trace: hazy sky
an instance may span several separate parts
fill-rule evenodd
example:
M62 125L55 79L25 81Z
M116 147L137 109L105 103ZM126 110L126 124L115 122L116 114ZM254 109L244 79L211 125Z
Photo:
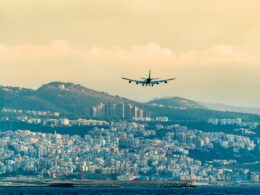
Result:
M149 100L156 97L169 96L180 96L202 101L223 103L235 105L260 107L260 0L255 0L36 0L0 0L0 84L36 88L42 84L52 81L68 81L82 84L87 87L119 95L141 101ZM121 79L121 75L136 79L146 75L150 67L154 76L162 78L177 77L176 81L160 86L149 88L129 84Z

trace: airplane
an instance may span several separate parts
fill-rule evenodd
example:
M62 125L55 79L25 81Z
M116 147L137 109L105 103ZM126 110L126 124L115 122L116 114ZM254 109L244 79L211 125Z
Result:
M158 79L160 78L152 78L151 75L151 70L149 70L149 73L147 78L141 78L144 80L136 80L123 77L122 78L122 79L127 80L128 80L129 83L132 83L133 82L137 84L137 85L140 84L143 86L149 86L160 85L158 84L163 83L167 84L169 80L170 81L176 79L174 78L167 79L161 80Z

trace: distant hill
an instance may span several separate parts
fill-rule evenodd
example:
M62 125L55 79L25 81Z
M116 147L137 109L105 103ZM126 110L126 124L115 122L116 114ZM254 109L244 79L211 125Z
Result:
M165 107L179 109L206 109L206 107L197 103L197 102L190 100L179 97L164 97L166 98L161 98L152 100L148 102L147 103L147 104L156 105L161 107Z
M83 87L83 86L71 83L53 82L41 86L38 90L13 87L0 87L0 107L4 107L21 109L44 110L53 111L57 111L65 115L73 116L77 117L82 116L88 117L90 112L91 107L101 102L105 103L109 102L114 103L122 102L124 99L117 96L113 96L108 94L104 92L100 92Z
M223 104L211 103L207 103L201 102L199 103L207 108L207 109L221 111L229 111L233 112L248 113L256 114L260 115L260 108L241 107L239 106L232 106Z
M206 104L191 100L179 97L163 97L165 98L160 98L152 100L145 104L151 108L147 108L154 111L153 113L169 116L173 121L181 121L206 122L208 118L241 118L245 121L259 121L260 116L253 114L249 112L240 112L234 109L227 109L225 110L215 109Z
M29 110L41 110L59 112L64 116L75 118L81 117L86 118L90 117L90 111L92 107L100 103L113 103L117 104L123 102L127 102L138 106L151 113L153 117L158 116L168 116L173 122L181 121L206 122L208 118L241 118L247 121L260 121L260 116L251 114L246 114L231 112L226 112L211 110L206 107L206 106L190 100L178 97L156 99L146 103L140 103L122 97L109 95L108 93L96 91L74 83L52 82L41 86L37 90L15 87L0 86L0 108L11 108Z

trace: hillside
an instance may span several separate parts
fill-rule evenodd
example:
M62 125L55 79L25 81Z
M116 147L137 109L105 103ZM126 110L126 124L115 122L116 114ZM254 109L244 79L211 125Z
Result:
M254 114L242 112L238 112L234 110L215 110L211 108L210 108L206 105L204 105L195 101L179 97L165 97L163 98L155 99L150 101L146 103L146 109L151 110L153 113L162 115L167 116L173 121L184 121L201 122L205 122L210 118L242 118L243 121L260 121L260 116Z
M246 121L260 121L260 116L251 114L246 114L231 112L226 112L211 110L193 101L178 97L157 99L146 103L140 103L124 98L117 96L113 96L106 93L93 90L77 84L58 82L52 82L41 86L41 87L36 90L16 87L8 87L0 86L0 108L11 108L29 110L41 110L59 112L64 116L72 118L77 118L81 117L85 118L90 117L90 111L92 107L100 103L113 103L117 104L121 102L128 102L134 105L136 105L151 113L153 117L158 116L168 116L173 121L181 121L206 122L208 118L241 118Z
M207 103L201 102L199 103L207 108L207 109L221 111L229 111L233 112L248 113L256 114L260 115L260 108L245 107L237 106L232 106L223 104L211 103Z
M152 100L148 102L147 103L147 104L156 105L161 107L165 107L179 109L205 109L206 107L201 105L194 101L186 99L179 97L164 97L166 98L161 98Z
M0 107L4 107L21 109L36 110L40 110L57 111L64 115L67 115L77 117L83 116L88 117L90 112L91 107L101 102L106 103L108 102L115 103L121 102L124 99L117 96L112 96L106 93L93 90L87 88L77 84L69 83L56 82L52 82L41 86L38 90L35 90L12 87L0 87Z

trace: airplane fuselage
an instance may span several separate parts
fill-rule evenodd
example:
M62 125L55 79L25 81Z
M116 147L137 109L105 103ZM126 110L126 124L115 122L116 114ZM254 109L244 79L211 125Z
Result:
M128 80L129 83L133 83L131 82L138 84L136 85L141 84L143 86L150 86L159 85L161 83L166 83L164 84L168 83L168 81L176 79L174 78L167 79L161 80L160 80L157 78L155 78L151 77L151 72L149 69L149 72L148 77L144 78L141 78L144 80L136 80L123 77L121 78L127 80Z
M146 80L146 84L151 84L152 79L151 78L147 78Z

